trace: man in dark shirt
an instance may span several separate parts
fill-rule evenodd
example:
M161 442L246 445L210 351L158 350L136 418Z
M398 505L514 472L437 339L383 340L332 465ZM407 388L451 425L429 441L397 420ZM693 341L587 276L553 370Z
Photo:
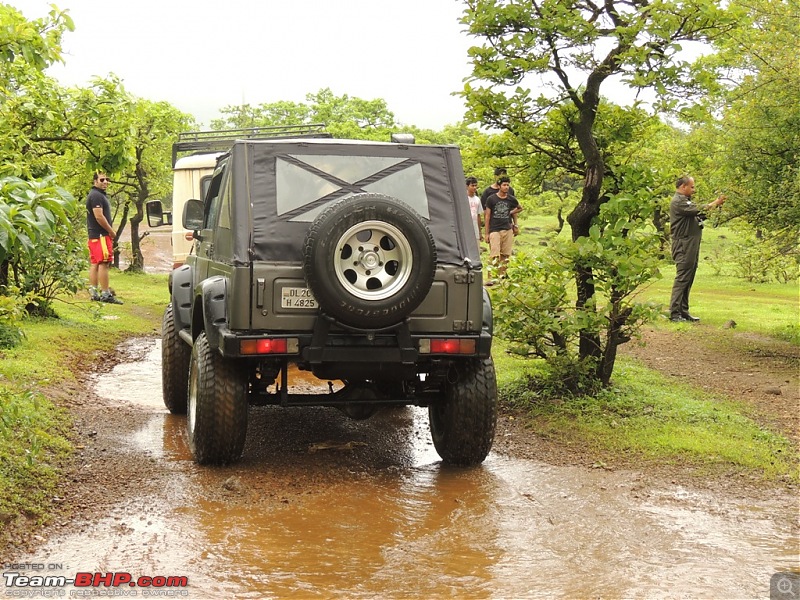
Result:
M95 172L93 180L93 186L86 199L88 242L90 257L89 279L91 300L115 304L123 304L109 288L109 267L113 257L113 241L115 234L112 224L110 205L106 193L109 181L107 176L101 172Z
M508 176L505 168L501 167L494 168L495 181L482 192L480 200L481 200L482 210L485 210L487 201L490 196L495 194L500 190L499 178ZM508 194L517 198L513 187L509 186Z
M508 177L500 177L499 182L499 189L497 193L492 195L487 199L484 217L486 232L486 241L490 247L490 259L498 268L498 272L500 276L505 274L507 264L513 250L513 240L518 230L514 221L515 216L523 210L516 198L509 193L510 185Z
M676 266L676 274L672 290L670 306L670 319L675 322L696 322L700 319L689 314L689 296L699 261L699 251L705 215L703 211L722 206L726 198L723 194L714 201L701 207L691 201L696 189L693 177L683 176L676 181L676 192L670 203L670 231L672 242L672 256Z

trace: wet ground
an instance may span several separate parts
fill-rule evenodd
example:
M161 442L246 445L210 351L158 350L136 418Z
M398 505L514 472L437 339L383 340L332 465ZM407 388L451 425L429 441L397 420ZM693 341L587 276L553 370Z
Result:
M478 469L451 469L441 465L428 436L427 413L421 409L390 410L363 422L351 421L334 409L251 408L246 452L240 464L222 469L194 465L184 438L185 418L169 415L160 401L160 340L137 340L128 354L137 356L96 380L95 391L102 399L84 423L85 457L94 487L106 490L94 511L89 497L80 523L69 523L20 562L51 565L45 574L72 577L77 572L127 572L139 576L187 576L189 598L374 598L709 597L718 598L769 597L771 575L798 569L797 502L784 494L744 500L664 482L656 485L643 473L551 465L494 453ZM102 425L126 415L128 425L119 429ZM145 589L125 586L114 591L144 595Z

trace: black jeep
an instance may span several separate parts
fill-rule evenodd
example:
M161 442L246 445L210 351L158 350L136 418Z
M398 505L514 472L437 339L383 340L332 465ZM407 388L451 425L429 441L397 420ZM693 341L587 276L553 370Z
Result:
M249 404L337 407L353 418L366 418L385 405L428 406L433 443L444 462L460 465L480 464L491 449L496 421L496 380L491 354L493 312L483 285L480 259L469 211L459 150L455 147L327 139L239 140L219 159L205 199L186 202L182 225L196 233L193 253L170 277L171 300L163 317L163 395L170 412L187 413L191 449L198 463L223 464L240 458L246 437ZM326 393L289 394L289 367L309 371L322 381Z

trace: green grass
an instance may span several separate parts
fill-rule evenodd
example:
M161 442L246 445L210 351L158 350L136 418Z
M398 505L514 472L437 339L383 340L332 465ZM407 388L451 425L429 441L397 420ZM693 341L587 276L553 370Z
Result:
M34 392L16 392L0 389L0 524L4 524L19 515L37 522L45 521L52 497L57 495L60 467L71 454L72 447L68 439L70 422L67 412L57 408L41 394Z
M630 360L620 359L615 372L615 386L593 397L577 397L557 400L540 398L526 388L524 377L501 377L501 397L527 411L529 428L535 434L574 446L585 446L587 452L595 454L600 462L617 458L635 461L684 464L725 471L734 470L756 474L768 480L800 481L800 474L797 451L786 438L758 425L750 416L751 409L743 404L676 383ZM518 373L521 359L505 358L500 361L502 371L515 361Z
M618 456L658 462L678 462L700 467L729 468L750 472L767 478L800 481L798 452L785 437L760 427L751 417L750 407L685 386L677 386L674 382L624 357L618 358L613 378L614 387L594 397L556 399L544 397L527 385L526 378L542 379L546 368L543 361L527 359L507 353L503 340L495 340L494 353L501 398L528 411L530 429L533 433L587 448L608 456ZM692 291L691 312L701 317L704 328L721 328L730 321L735 321L737 333L745 332L784 340L800 346L800 312L797 283L753 283L731 276L737 269L730 247L737 238L735 232L722 228L706 230L701 248L701 261ZM522 235L517 238L516 248L536 249L555 227L555 218L532 215L522 221ZM666 315L675 269L668 256L661 267L662 277L642 290L639 300L662 303ZM653 326L691 333L693 324L672 324L665 318ZM730 335L719 335L717 344L730 343ZM567 225L561 235L569 235Z
M750 283L730 276L716 275L708 264L701 263L691 293L691 313L701 317L703 323L719 327L731 320L735 322L738 329L777 337L800 346L800 311L798 303L798 287L796 283L786 284L773 283L767 284ZM665 264L661 269L664 277L650 285L642 294L642 299L656 301L668 304L675 272L674 264Z
M59 408L46 397L47 390L75 380L77 372L89 372L92 365L104 360L122 340L132 336L155 335L159 332L161 314L169 296L165 276L112 272L112 285L126 305L121 306L90 302L86 292L54 302L59 319L29 319L22 324L25 336L18 346L0 352L0 486L0 532L17 514L40 523L46 520L52 497L56 495L61 470L73 451L70 439L71 422L68 412Z

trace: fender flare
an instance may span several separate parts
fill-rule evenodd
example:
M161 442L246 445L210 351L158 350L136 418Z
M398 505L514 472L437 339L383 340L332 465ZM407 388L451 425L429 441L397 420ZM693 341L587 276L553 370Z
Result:
M483 307L482 330L486 332L491 336L493 335L493 313L492 309L491 298L487 290L484 288L482 289L483 295Z
M169 277L171 301L173 308L173 317L175 321L177 331L190 329L192 321L191 308L192 310L192 282L193 270L191 266L185 264L180 267L173 270Z
M201 332L205 331L209 344L213 348L219 348L221 335L219 331L227 326L226 306L227 302L227 290L226 279L221 276L214 276L206 279L199 284L197 289L195 310L201 309L201 315L195 314L192 325L192 336L195 340Z
M479 345L479 354L481 357L490 358L493 338L493 313L492 309L491 298L487 290L483 287L482 321Z

